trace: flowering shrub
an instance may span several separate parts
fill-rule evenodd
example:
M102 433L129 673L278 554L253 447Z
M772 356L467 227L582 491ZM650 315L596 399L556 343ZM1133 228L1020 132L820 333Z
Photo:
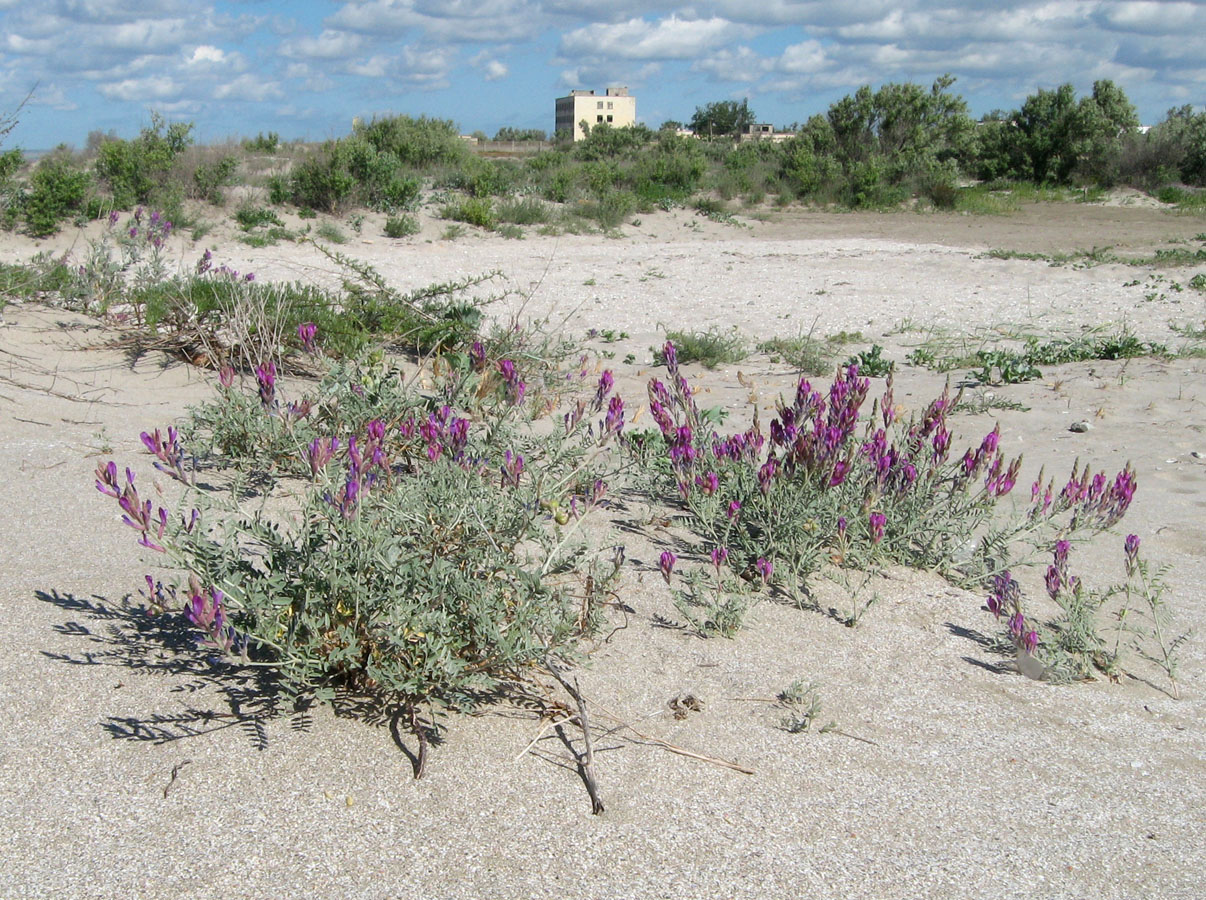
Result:
M1017 654L1020 669L1031 677L1062 681L1091 679L1097 671L1115 679L1132 668L1136 657L1158 666L1169 680L1174 696L1180 696L1177 684L1177 649L1188 635L1168 635L1168 613L1163 600L1165 588L1162 571L1153 572L1139 554L1140 539L1132 533L1123 542L1126 576L1123 582L1100 591L1089 588L1078 575L1071 574L1069 540L1056 540L1044 579L1047 594L1060 613L1044 621L1024 611L1022 588L1008 570L995 576L986 604L998 621L1005 620L1006 630L999 641L1001 648Z
M730 567L750 581L763 578L800 606L814 606L808 580L821 573L850 586L842 572L890 563L934 569L965 584L984 584L1021 557L1019 543L1036 546L1053 535L1103 530L1115 524L1128 508L1136 484L1129 466L1112 481L1077 467L1058 497L1040 473L1025 514L1001 521L994 511L1015 486L1022 458L1008 458L1001 449L999 426L961 455L954 455L948 418L957 400L946 391L908 421L899 420L890 375L882 398L863 414L870 383L853 364L839 370L826 394L814 389L808 379L800 379L791 404L781 406L765 433L758 425L734 434L719 434L697 410L689 383L679 370L676 349L669 341L662 350L670 384L655 378L649 384L650 411L661 432L667 478L707 551L724 550ZM775 574L762 576L764 565Z
M550 653L572 653L575 640L595 627L608 581L618 572L622 553L605 558L589 552L580 536L583 519L606 501L609 449L623 429L623 409L609 372L600 378L592 405L579 404L543 439L521 434L512 423L533 413L521 368L510 358L491 364L483 345L473 348L480 367L435 376L436 395L467 405L457 406L421 395L381 362L334 365L313 396L289 403L271 362L257 367L254 393L236 388L233 371L222 373L217 401L195 412L189 438L205 457L204 436L240 468L228 497L188 486L178 514L140 495L134 472L109 462L97 468L97 490L114 499L141 546L168 557L187 577L175 589L147 581L156 608L179 604L207 646L272 664L290 694L330 699L340 690L368 696L405 718L426 748L425 711L470 705ZM191 486L180 435L172 428L142 435L157 468ZM272 512L246 506L246 478L271 486L270 474L286 487ZM316 330L302 329L303 344L318 340Z

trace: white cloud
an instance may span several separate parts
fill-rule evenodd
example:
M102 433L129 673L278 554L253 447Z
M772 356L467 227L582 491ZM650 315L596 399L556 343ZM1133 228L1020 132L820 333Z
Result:
M255 75L248 73L217 87L213 93L214 99L256 102L284 98L284 93L277 82L263 79Z
M167 75L137 79L127 79L113 83L99 85L97 89L103 96L113 99L131 101L163 100L174 98L179 94L180 84Z
M222 49L209 45L200 45L195 47L192 53L188 58L187 63L190 65L202 65L221 64L227 60L226 54Z
M641 60L693 59L705 51L745 36L748 30L725 19L714 17L707 19L681 19L674 15L654 23L638 18L614 25L594 24L570 32L561 39L560 52L565 57L610 57Z
M361 50L365 40L360 36L344 31L324 29L317 37L301 37L281 43L280 52L285 57L297 59L328 60L345 59L353 56Z

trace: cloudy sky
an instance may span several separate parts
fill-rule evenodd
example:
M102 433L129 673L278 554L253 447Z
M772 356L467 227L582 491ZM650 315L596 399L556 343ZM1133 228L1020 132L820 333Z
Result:
M803 120L860 85L909 80L927 83L949 71L975 114L1018 105L1028 92L1069 82L1087 92L1095 79L1112 78L1129 94L1145 123L1155 122L1171 105L1206 105L1206 2L1157 2L958 0L825 0L700 0L694 3L623 0L54 0L0 0L0 111L12 110L30 90L35 91L8 143L39 150L63 141L80 147L92 129L133 136L153 111L194 122L202 142L275 130L284 138L320 139L346 134L354 117L391 112L455 119L463 132L494 132L501 126L553 130L553 99L572 89L627 85L637 97L638 119L654 127L667 119L688 120L696 107L715 100L747 98L760 119L780 125Z

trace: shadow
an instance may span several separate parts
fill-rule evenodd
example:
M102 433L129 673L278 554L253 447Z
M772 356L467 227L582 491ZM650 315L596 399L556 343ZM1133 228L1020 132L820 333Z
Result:
M169 692L217 701L209 704L195 702L169 714L156 712L141 716L108 716L101 720L100 727L115 739L163 744L231 728L241 731L254 749L263 750L268 746L266 722L291 712L290 728L305 732L312 726L307 705L288 703L270 670L252 664L254 660L229 659L197 643L196 633L181 613L153 615L127 597L116 605L97 595L86 599L54 590L35 592L35 597L78 617L53 627L60 635L76 638L88 644L77 653L42 652L45 657L67 665L121 667L139 674L169 676L176 680Z
M1004 658L1001 662L993 662L969 656L960 657L964 662L997 675L1018 674L1016 661L1010 654L1005 652L994 638L979 631L946 621L943 626L953 635L974 643L987 653Z

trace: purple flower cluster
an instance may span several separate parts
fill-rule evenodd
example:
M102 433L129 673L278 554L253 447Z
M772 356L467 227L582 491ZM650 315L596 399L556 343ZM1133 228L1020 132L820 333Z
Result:
M192 592L185 604L185 614L188 620L202 632L204 642L227 653L231 652L235 642L235 629L228 623L224 604L225 596L221 590L214 588L202 591L195 579L190 579Z
M122 522L140 533L138 543L157 552L166 552L161 543L168 522L168 510L159 506L156 514L151 500L141 500L135 485L135 475L128 467L125 471L126 481L124 486L119 483L116 463L111 461L106 464L99 465L96 471L96 487L100 492L117 500L122 512Z
M1008 570L995 576L993 580L993 585L987 600L988 609L999 621L1002 616L1007 616L1010 633L1019 649L1033 655L1039 643L1039 637L1036 630L1030 628L1021 610L1021 587Z
M276 404L276 380L277 370L274 362L270 361L255 367L255 372L261 403L265 410L270 412L274 411Z
M519 378L514 362L508 358L498 361L498 370L503 380L505 396L512 405L520 405L523 401L526 391L526 383Z
M1068 480L1056 496L1054 479L1045 483L1042 470L1031 488L1031 506L1029 514L1031 519L1070 510L1072 528L1087 526L1103 530L1111 527L1123 518L1131 503L1137 486L1135 474L1129 462L1117 473L1112 482L1104 472L1092 474L1087 464L1082 471L1077 460Z
M317 352L316 338L318 329L316 325L311 322L299 324L297 330L299 339L305 351L312 354Z
M174 427L168 426L166 441L157 427L153 433L142 432L140 436L143 443L147 450L156 457L155 468L183 483L188 483L183 467L183 452L179 442L179 436L177 431Z

